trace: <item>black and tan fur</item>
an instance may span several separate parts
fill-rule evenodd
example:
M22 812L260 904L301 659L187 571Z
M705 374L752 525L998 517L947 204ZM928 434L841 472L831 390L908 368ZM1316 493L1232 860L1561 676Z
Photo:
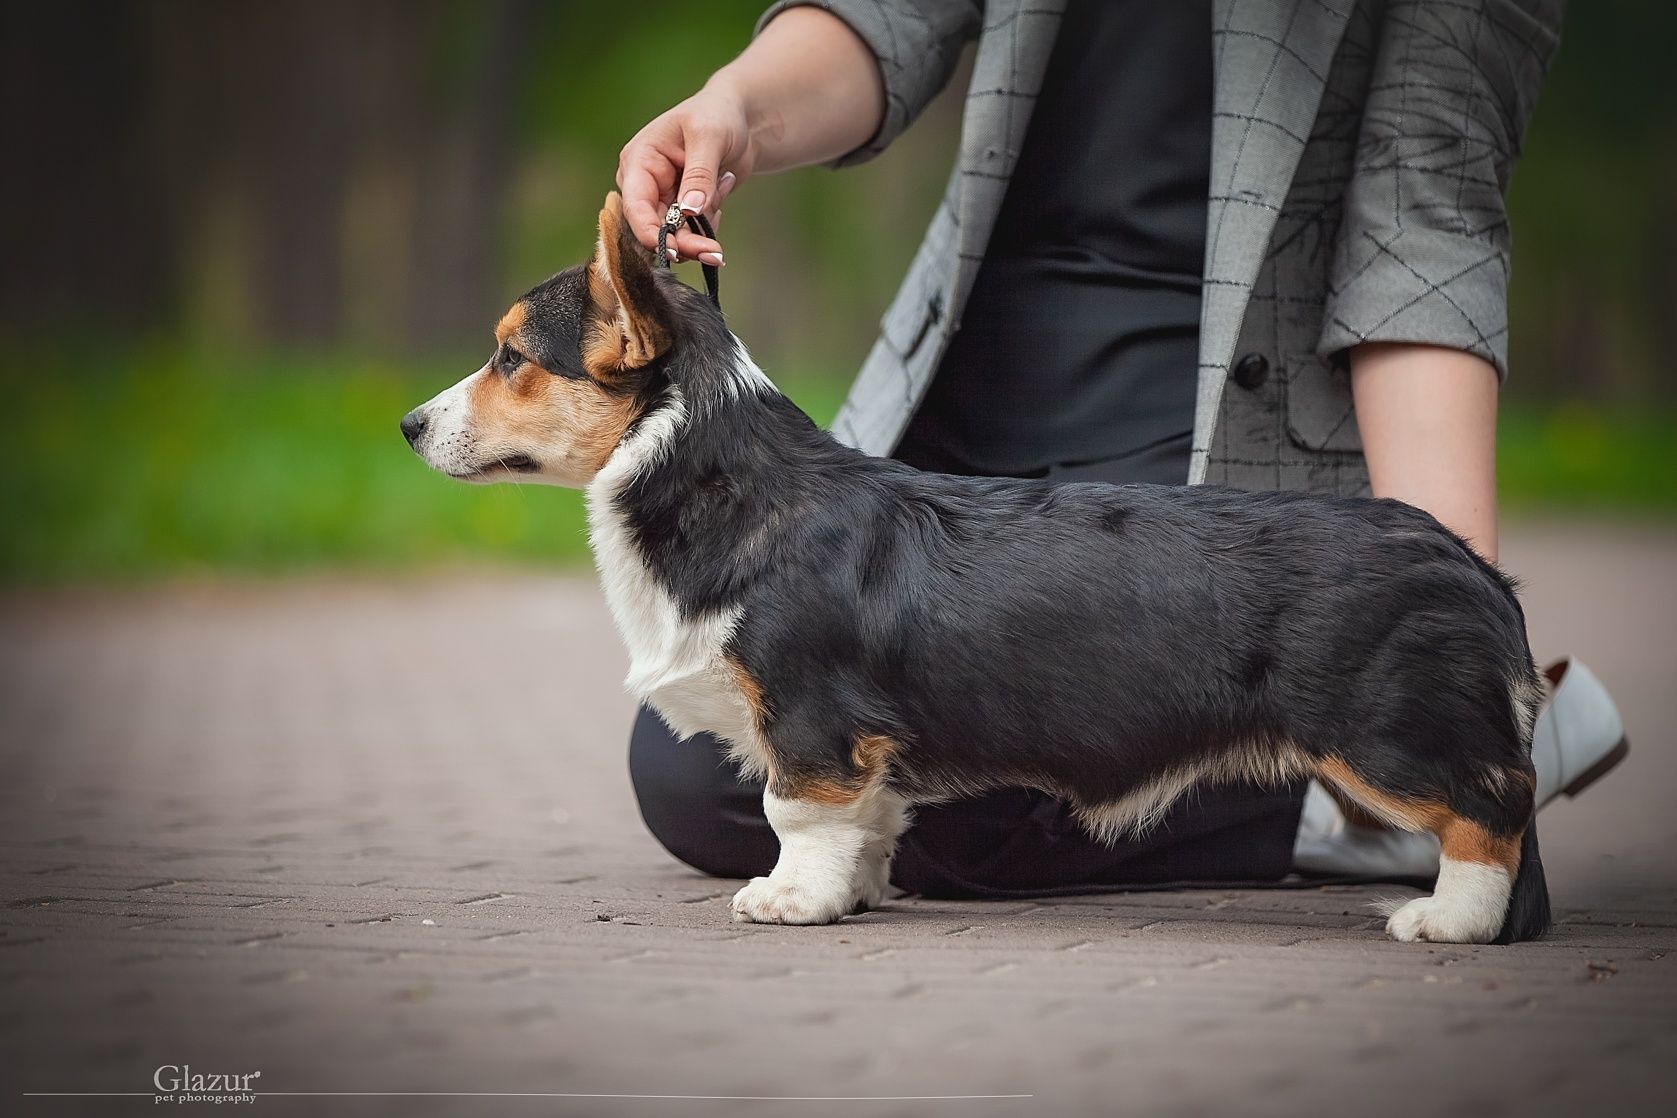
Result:
M1510 941L1541 935L1550 915L1534 833L1530 736L1541 689L1510 582L1427 514L1393 501L1179 487L1061 484L930 475L841 446L772 387L703 296L650 266L609 198L594 260L538 285L503 318L490 364L404 419L404 433L430 464L467 480L523 479L586 487L595 555L631 660L629 686L684 734L709 731L729 741L739 762L768 776L767 813L783 843L780 863L735 898L740 919L824 923L882 898L892 849L914 806L999 786L1030 786L1067 798L1094 833L1113 836L1146 826L1197 781L1314 777L1376 820L1438 835L1444 856L1437 891L1394 912L1388 928L1399 939Z

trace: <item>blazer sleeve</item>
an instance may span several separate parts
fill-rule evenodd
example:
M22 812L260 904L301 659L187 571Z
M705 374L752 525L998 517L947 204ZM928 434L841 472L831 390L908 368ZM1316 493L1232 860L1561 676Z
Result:
M1557 49L1563 0L1391 0L1386 9L1332 268L1318 353L1329 360L1361 341L1387 341L1435 344L1470 351L1490 361L1506 377L1507 309L1510 239L1503 197L1548 63Z
M834 168L855 164L875 157L900 135L949 81L965 44L977 36L982 22L982 0L778 0L758 20L757 33L779 13L793 6L820 7L841 19L866 43L876 57L884 85L886 106L883 121L874 136L864 145L832 162Z

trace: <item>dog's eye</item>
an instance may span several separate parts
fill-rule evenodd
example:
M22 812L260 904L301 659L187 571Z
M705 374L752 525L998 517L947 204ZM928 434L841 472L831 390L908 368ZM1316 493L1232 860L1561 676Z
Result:
M503 344L498 362L502 369L509 372L514 371L527 362L527 358L508 344Z

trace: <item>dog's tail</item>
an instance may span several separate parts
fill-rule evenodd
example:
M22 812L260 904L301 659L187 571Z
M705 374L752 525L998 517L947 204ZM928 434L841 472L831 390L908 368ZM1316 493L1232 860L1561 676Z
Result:
M1504 923L1494 943L1507 944L1538 939L1552 927L1551 910L1545 875L1539 852L1534 818L1527 826L1522 839L1519 862Z

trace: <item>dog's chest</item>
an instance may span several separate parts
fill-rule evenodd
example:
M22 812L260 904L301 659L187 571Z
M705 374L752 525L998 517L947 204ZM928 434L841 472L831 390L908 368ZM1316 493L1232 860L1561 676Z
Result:
M591 539L607 602L631 660L624 686L632 695L651 706L681 738L709 732L731 743L735 753L748 767L759 768L761 747L754 712L724 651L741 616L738 608L686 616L641 557L620 515L611 508L590 504Z

